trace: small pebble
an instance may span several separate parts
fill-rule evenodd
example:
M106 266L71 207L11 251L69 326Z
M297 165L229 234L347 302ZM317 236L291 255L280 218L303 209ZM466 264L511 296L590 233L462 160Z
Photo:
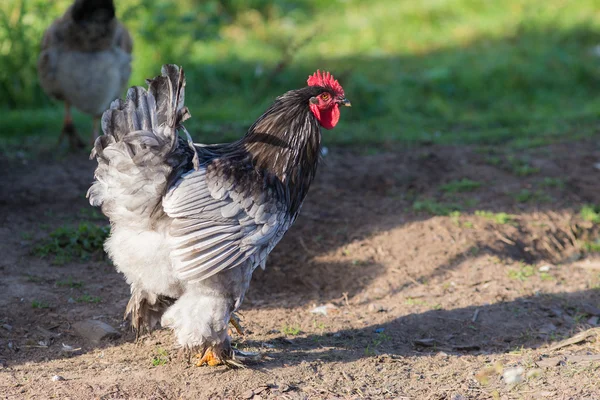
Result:
M269 386L262 386L253 390L255 396L261 393L269 388Z
M288 392L291 389L290 386L284 383L285 384L280 385L279 388L280 391L286 393L284 392Z
M61 376L57 375L55 375L50 379L55 382L58 381L65 381L65 378Z
M76 352L82 349L80 348L75 348L72 346L63 343L62 346L61 351L66 352Z
M599 324L599 320L600 318L598 316L594 316L587 320L588 324L589 324L593 326L597 326Z
M117 338L122 335L111 326L99 320L86 320L84 321L77 322L73 324L74 330L83 338L96 343L106 339L113 339Z
M7 324L3 324L2 326L5 330L10 331L12 331L13 327L11 325Z
M547 334L545 335L551 334L551 333L556 331L557 329L557 328L554 324L550 323L548 323L540 328L539 332L542 334Z
M310 312L314 314L316 314L327 315L329 311L337 309L338 308L334 305L330 303L324 305L313 308Z
M418 346L429 347L433 347L437 342L432 338L425 338L421 339L417 339L413 341L413 345L414 344Z
M522 381L523 377L524 369L523 367L516 367L518 368L513 368L505 370L503 374L504 381L508 384L516 384Z
M387 310L387 308L380 304L376 303L370 303L368 307L368 311L373 313L386 312Z

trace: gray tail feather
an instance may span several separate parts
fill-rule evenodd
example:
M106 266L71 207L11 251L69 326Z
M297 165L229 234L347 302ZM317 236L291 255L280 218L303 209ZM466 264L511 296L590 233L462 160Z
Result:
M134 87L129 89L125 100L115 100L102 117L102 128L104 133L95 142L90 158L96 158L98 163L95 175L96 180L88 192L89 202L94 206L104 206L106 201L127 204L130 209L150 203L151 198L158 199L163 193L171 171L191 161L194 167L198 169L198 155L190 137L182 123L191 116L184 102L185 75L182 68L175 65L164 65L161 71L163 75L147 80L148 88ZM179 128L187 135L188 146L179 138ZM121 193L130 197L114 199L114 193ZM142 195L153 190L149 197ZM144 187L140 195L135 194Z
M104 134L98 138L91 153L90 158L98 157L103 158L103 150L112 143L123 141L130 143L135 155L135 144L156 147L165 152L173 151L177 143L177 128L183 128L182 122L190 118L190 113L184 105L184 95L185 79L183 68L170 64L162 67L161 71L162 75L146 81L148 85L148 90L138 86L129 89L125 100L118 99L113 101L109 109L103 113L101 122ZM127 135L131 132L147 131L153 135ZM166 147L167 142L170 146Z

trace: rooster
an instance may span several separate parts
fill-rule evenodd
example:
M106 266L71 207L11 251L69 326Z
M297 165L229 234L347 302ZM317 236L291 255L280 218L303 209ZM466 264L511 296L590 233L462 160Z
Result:
M295 220L315 175L321 154L321 127L332 129L339 122L340 106L350 106L343 89L331 74L318 71L308 78L308 87L290 91L277 98L240 139L232 143L208 145L194 144L182 123L191 116L184 104L184 71L175 65L164 65L161 76L148 81L149 90L139 87L130 88L125 101L115 100L102 117L103 134L96 141L90 157L98 161L94 182L88 192L89 204L100 207L111 223L111 234L104 246L119 271L124 274L132 291L126 310L136 331L151 329L159 325L172 328L180 346L197 352L198 364L240 366L240 360L231 350L228 323L234 324L234 313L242 303L254 270L260 265L264 270L267 257ZM180 130L187 139L178 135Z
M71 149L85 146L76 131L71 117L71 105L93 116L92 143L98 136L98 121L100 116L119 95L126 86L131 72L131 64L132 40L127 30L116 18L113 0L76 0L63 16L54 21L44 34L37 66L40 83L45 92L50 96L64 102L65 108L64 120L59 142L67 135Z

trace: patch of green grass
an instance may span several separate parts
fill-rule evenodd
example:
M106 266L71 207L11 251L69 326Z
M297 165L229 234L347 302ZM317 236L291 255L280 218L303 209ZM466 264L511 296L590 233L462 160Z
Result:
M300 334L301 333L301 329L299 327L295 326L288 326L286 325L281 328L282 333L288 336L295 336Z
M30 274L26 274L25 277L28 282L36 283L40 283L44 281L44 278L41 277L36 275Z
M307 75L318 68L333 71L355 106L342 112L339 127L323 136L325 143L352 144L379 144L397 141L411 143L465 143L495 145L514 142L514 148L526 148L564 138L593 135L597 130L599 59L591 50L600 42L600 11L596 0L545 1L541 0L494 0L412 1L382 0L374 3L363 0L249 1L183 1L175 7L167 0L119 0L116 11L133 36L135 45L130 85L143 84L145 78L158 75L161 63L175 61L185 66L189 91L185 96L193 117L186 125L197 142L218 142L238 138L276 96L305 84ZM34 135L56 139L62 122L62 109L42 92L36 76L36 56L44 29L69 6L72 0L15 0L0 2L0 63L1 141L22 142L26 136ZM76 112L75 122L82 132L90 131L91 119Z
M527 162L513 155L508 155L506 158L509 165L510 169L513 174L518 176L523 177L535 174L539 172L539 168L533 167Z
M477 256L480 252L480 248L476 246L473 246L469 248L469 254L472 256Z
M106 219L104 215L98 211L98 209L90 207L85 207L80 209L78 213L78 218L80 219L95 220L104 220Z
M539 276L542 281L550 281L555 280L555 277L549 273L547 272L540 272Z
M535 268L531 265L521 264L518 269L512 269L508 271L508 278L515 280L524 281L531 277L535 275Z
M511 215L504 212L495 213L488 211L478 210L474 212L476 216L482 217L501 225L513 223L514 221L514 216Z
M528 202L541 203L550 202L552 199L548 194L540 190L532 191L528 189L524 189L519 192L513 195L515 200L520 203L530 203Z
M587 314L583 313L577 313L573 318L576 324L577 323L581 323L587 318Z
M37 300L33 300L32 303L32 308L37 309L45 309L50 308L50 306L48 302Z
M465 209L466 208L473 208L479 204L479 200L476 198L466 198L462 203Z
M431 215L444 216L450 215L451 212L461 210L462 208L459 204L444 203L438 202L432 199L425 199L423 200L419 200L414 202L412 207L413 211L418 212L422 212L427 213Z
M448 193L469 192L474 191L483 185L479 182L471 180L467 178L464 178L460 180L455 180L441 186L440 189L444 192Z
M560 189L561 190L565 188L565 183L564 179L561 178L545 177L542 182L541 184L543 187Z
M494 155L490 155L485 157L485 162L493 166L500 166L502 163L502 159L498 156Z
M21 235L21 239L28 241L33 239L33 234L28 232L21 232L20 237Z
M452 211L449 216L453 224L454 224L460 227L460 220L461 212L459 211Z
M101 302L102 298L98 296L92 296L88 294L84 294L76 299L77 304L78 303L84 303L97 304Z
M391 340L391 337L385 333L384 332L380 332L372 339L371 343L366 346L365 351L365 355L368 356L373 356L378 354L377 350L382 344L387 342Z
M322 332L326 329L326 325L322 322L315 319L313 319L313 328L317 329Z
M597 239L593 241L587 241L583 242L582 246L584 250L584 251L592 253L599 253L600 251L600 238Z
M530 138L524 137L526 138L517 138L510 142L510 148L516 150L520 150L534 148L543 146L551 144L555 141L552 137L542 137Z
M83 260L89 259L95 253L102 251L103 245L110 231L109 226L101 226L86 222L82 222L77 227L63 226L58 228L52 232L39 244L33 250L34 254L43 258L47 257L51 259L53 264L61 265L76 258Z
M152 359L152 367L156 367L164 365L168 363L170 359L168 353L164 348L159 347L156 349L156 353L155 355Z
M421 305L425 305L426 303L424 300L416 298L412 298L410 297L406 299L405 298L404 304L406 305L413 306L417 305L417 306Z
M84 283L81 281L74 281L71 276L69 278L62 280L60 280L56 281L56 285L59 287L80 288L84 287Z
M600 223L600 207L596 205L584 205L581 210L580 212L580 216L583 220L595 223Z
M473 226L472 222L468 221L461 221L461 215L462 215L460 211L451 211L449 215L451 220L453 224L461 228L472 228Z

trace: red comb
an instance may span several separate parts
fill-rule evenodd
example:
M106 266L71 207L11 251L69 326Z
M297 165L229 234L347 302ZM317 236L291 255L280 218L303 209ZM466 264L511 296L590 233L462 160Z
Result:
M307 82L309 86L317 86L328 87L334 90L338 96L344 96L344 91L342 87L336 79L328 72L321 73L318 69L313 75L309 76Z

